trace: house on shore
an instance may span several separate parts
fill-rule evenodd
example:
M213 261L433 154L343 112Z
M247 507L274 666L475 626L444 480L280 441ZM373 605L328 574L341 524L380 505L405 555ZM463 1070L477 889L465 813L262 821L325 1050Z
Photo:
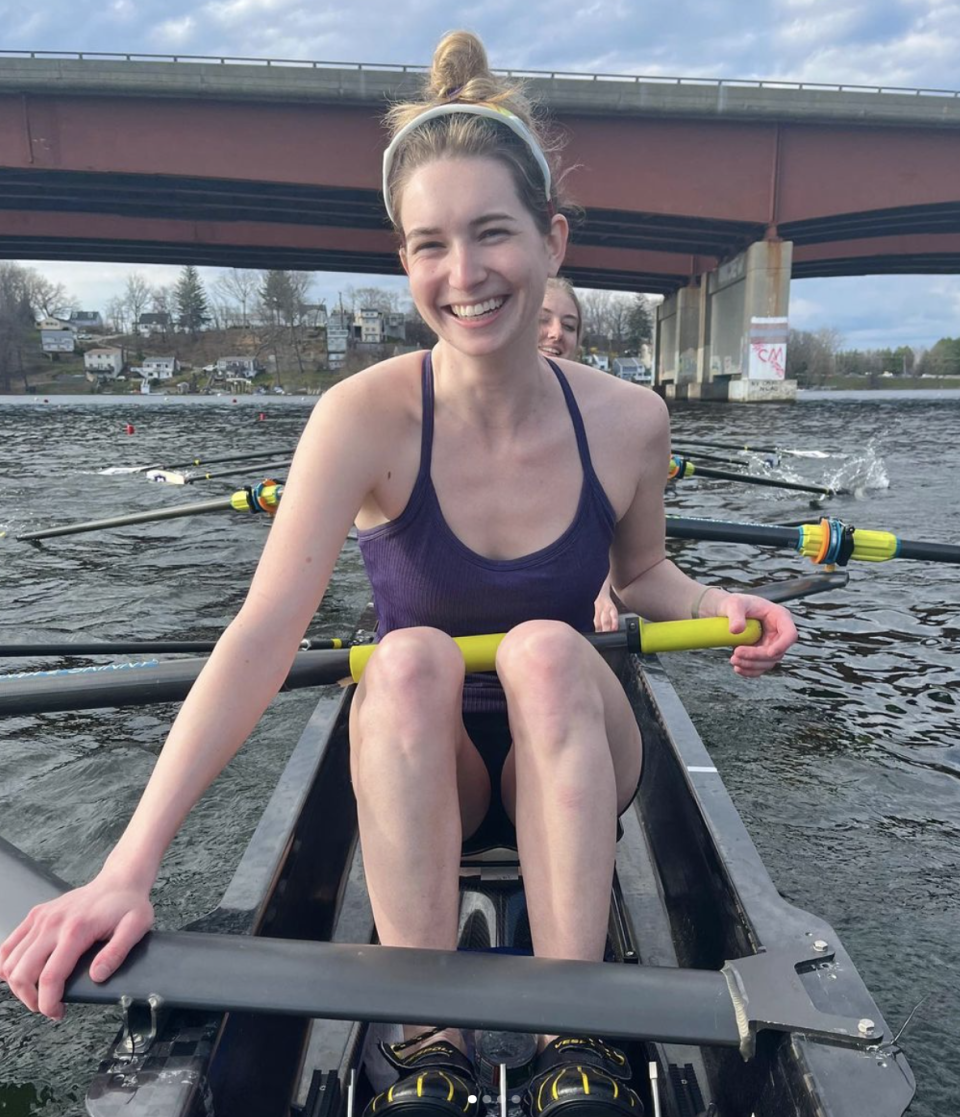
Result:
M141 336L148 337L160 334L165 336L170 330L172 325L170 315L166 312L147 312L140 315L137 322L137 331Z
M180 369L179 362L175 356L153 356L144 358L141 364L141 375L146 380L166 381L171 379Z
M41 328L40 335L41 352L50 354L67 353L74 353L76 337L73 331L65 327L51 329Z
M84 355L84 366L89 378L89 374L94 373L98 378L116 379L122 371L124 366L124 350L116 346L89 349Z
M256 357L244 356L227 356L219 358L216 363L215 374L216 378L230 380L240 377L250 380L264 369Z
M613 374L621 378L638 384L653 385L652 371L637 358L633 357L614 358L612 370Z
M90 330L103 331L104 325L100 312L95 311L90 311L81 310L71 312L68 322L69 327L77 331L92 331Z

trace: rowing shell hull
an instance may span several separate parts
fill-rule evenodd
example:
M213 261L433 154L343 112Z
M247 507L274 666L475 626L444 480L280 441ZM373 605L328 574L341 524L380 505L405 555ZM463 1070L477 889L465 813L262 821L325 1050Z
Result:
M831 926L780 898L683 705L656 660L622 657L622 676L645 741L644 775L638 799L622 821L609 927L607 966L591 968L617 979L603 997L578 996L567 1024L606 1019L609 1038L634 1037L626 1045L635 1069L655 1059L660 1067L660 1103L664 1117L864 1117L902 1117L914 1095L914 1079L874 1001ZM358 1111L370 1090L360 1058L369 1025L352 1019L160 1006L129 1009L126 1030L97 1072L85 1101L91 1117L231 1117L286 1117L299 1105L305 1117L343 1117L351 1081ZM356 811L349 778L347 728L352 689L320 701L283 773L219 908L186 930L267 940L313 940L342 947L373 942L374 930L357 843ZM690 971L705 999L715 996L717 972L732 958L750 975L744 1015L762 1021L759 1030L731 1042L719 1008L716 1035L691 1030L686 1043L683 1022L663 1030L632 1019L651 1016L644 983L631 1006L629 991L642 977L678 978L676 966ZM463 947L526 946L525 910L515 853L496 849L466 855L461 877ZM485 1026L521 1026L517 1002L524 963L534 972L541 961L496 957L487 972L504 975L510 962L519 983L484 991ZM876 1043L811 1039L819 1020L873 1020ZM451 1012L470 1018L470 956L449 967ZM409 989L408 1006L422 999L398 964L392 981L388 951L378 988ZM431 982L431 1012L444 983ZM634 1083L653 1113L645 1082ZM262 973L249 971L250 986L262 985ZM367 1010L366 1019L399 1019L389 1015ZM671 1018L672 1003L664 1001L661 1016Z

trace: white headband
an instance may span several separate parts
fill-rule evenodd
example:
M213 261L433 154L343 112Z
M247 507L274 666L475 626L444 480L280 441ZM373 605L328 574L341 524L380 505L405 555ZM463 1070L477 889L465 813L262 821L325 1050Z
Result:
M531 131L521 119L507 109L485 105L466 103L446 103L429 109L404 126L393 139L384 153L382 190L387 213L394 225L400 226L391 206L389 191L389 179L394 157L399 146L409 134L431 119L458 113L464 113L489 118L507 126L525 142L542 172L545 186L545 199L549 203L551 195L551 174L549 165L543 152Z

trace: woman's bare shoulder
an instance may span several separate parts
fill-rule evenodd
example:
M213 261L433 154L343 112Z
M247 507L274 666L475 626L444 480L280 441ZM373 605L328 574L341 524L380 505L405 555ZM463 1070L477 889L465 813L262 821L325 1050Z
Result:
M661 397L648 387L631 383L609 373L575 362L561 361L562 369L567 376L586 421L599 417L606 424L625 424L635 431L639 422L648 434L656 430L666 430L669 426L667 407Z
M380 423L418 418L421 407L420 376L423 358L422 352L401 355L378 363L345 378L326 391L314 411L328 420L346 422L355 419L373 426Z

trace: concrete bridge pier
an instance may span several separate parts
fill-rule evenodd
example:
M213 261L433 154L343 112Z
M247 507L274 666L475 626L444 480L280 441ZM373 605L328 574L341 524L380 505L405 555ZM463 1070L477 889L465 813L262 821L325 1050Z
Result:
M737 256L664 300L657 313L657 385L667 400L715 400L735 402L787 402L796 398L796 382L786 379L785 371L792 242L771 239L754 243Z

